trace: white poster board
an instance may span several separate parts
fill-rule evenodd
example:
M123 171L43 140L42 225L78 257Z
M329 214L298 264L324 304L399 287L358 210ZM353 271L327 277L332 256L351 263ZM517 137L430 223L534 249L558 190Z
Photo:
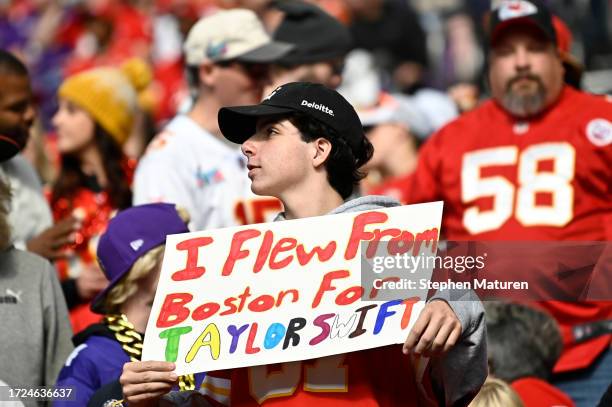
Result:
M243 226L168 236L160 279L146 332L142 360L166 360L176 362L178 374L184 374L309 359L404 342L424 303L426 289L421 296L380 301L372 284L362 285L362 247L370 256L384 247L390 256L400 253L436 255L442 212L442 202L429 203L255 225Z

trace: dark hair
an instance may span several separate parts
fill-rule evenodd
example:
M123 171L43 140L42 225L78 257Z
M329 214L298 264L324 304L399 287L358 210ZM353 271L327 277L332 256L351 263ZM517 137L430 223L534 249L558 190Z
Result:
M487 324L487 339L490 373L503 380L511 382L520 378L530 376L546 380L550 378L554 366L562 350L562 339L558 326L551 316L543 312L521 304L487 301L485 305Z
M331 186L345 199L350 196L360 180L364 178L366 174L359 170L363 165L371 159L374 150L372 145L364 135L358 147L354 149L349 146L344 138L339 135L337 131L325 124L309 116L302 113L292 113L288 118L296 128L300 131L302 140L309 142L316 140L318 138L324 138L330 141L332 148L330 153L324 165L327 171L328 180Z
M4 50L0 49L0 72L7 74L11 74L19 76L28 76L28 71L25 65L16 57L12 54Z
M186 81L192 97L195 99L197 98L197 93L199 92L200 82L199 73L200 67L196 65L186 65L184 69Z
M107 185L106 189L110 203L114 208L123 209L131 206L132 198L132 194L124 165L124 156L121 148L111 135L96 123L94 133L94 141L101 154L107 179ZM75 155L70 154L66 154L61 156L62 162L61 169L57 180L53 186L51 204L55 204L59 199L74 196L79 188L89 185L87 177L81 169L81 164L79 160Z

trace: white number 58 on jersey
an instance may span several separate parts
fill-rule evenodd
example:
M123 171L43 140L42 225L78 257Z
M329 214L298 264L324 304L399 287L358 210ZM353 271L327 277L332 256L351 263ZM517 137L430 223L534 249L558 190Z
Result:
M571 184L575 173L575 149L571 144L563 142L535 144L520 152L516 146L506 146L480 150L464 154L462 163L461 184L462 203L468 204L479 198L493 197L494 201L493 208L489 210L480 210L476 204L465 209L463 217L463 225L472 235L498 229L514 215L515 219L524 226L564 226L573 218L573 188ZM502 176L481 177L481 170L486 166L517 165L517 186ZM552 205L536 205L536 194L542 192L549 193L552 197ZM553 171L538 171L538 162L552 159Z

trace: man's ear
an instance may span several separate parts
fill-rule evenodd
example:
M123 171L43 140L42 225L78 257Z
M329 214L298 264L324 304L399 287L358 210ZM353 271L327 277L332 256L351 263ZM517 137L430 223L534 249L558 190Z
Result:
M330 154L331 154L332 146L331 142L328 139L320 137L312 142L313 148L314 146L313 165L316 169L317 168L321 167L327 160Z
M199 67L198 73L199 77L199 82L207 86L208 87L212 87L214 84L216 75L217 67L213 63L209 61L204 61Z

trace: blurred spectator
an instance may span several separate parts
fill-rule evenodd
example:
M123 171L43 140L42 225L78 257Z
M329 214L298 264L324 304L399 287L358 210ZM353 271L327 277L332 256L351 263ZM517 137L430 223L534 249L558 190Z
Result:
M97 66L117 65L129 58L135 56L147 58L150 52L152 36L151 12L144 2L134 2L123 0L112 0L108 1L90 0L76 2L46 1L27 1L11 1L6 8L0 7L0 46L13 49L23 56L36 80L33 84L35 94L39 102L41 119L45 130L51 127L51 117L57 109L55 94L64 76Z
M493 98L444 127L422 147L416 172L403 186L404 201L408 203L445 200L445 212L442 227L447 238L459 240L610 240L612 210L609 187L612 183L611 160L612 106L608 100L576 90L563 82L564 71L550 12L537 1L506 2L492 13L489 42L490 52L488 75ZM545 301L540 304L555 318L561 329L565 348L553 371L566 374L554 380L580 406L594 406L608 384L611 369L610 334L598 335L578 344L573 338L572 329L581 324L607 320L612 317L611 302ZM541 268L531 271L542 277L555 270ZM561 281L548 277L547 282L556 286Z
M195 99L194 105L188 115L177 115L152 142L137 168L134 186L134 203L169 202L186 208L192 216L192 229L198 230L242 224L263 222L266 212L271 215L279 210L280 204L276 199L256 197L250 190L250 183L244 157L237 146L228 145L221 136L217 120L217 113L221 107L242 104L252 104L261 100L263 88L268 80L268 64L290 52L292 45L272 41L253 12L243 9L234 9L215 13L202 19L191 29L184 45L187 74Z
M563 346L560 331L554 319L548 314L521 304L488 301L484 303L487 320L487 334L489 361L491 374L508 382L512 382L518 379L528 377L538 378L546 381L551 378L553 368L559 357Z
M40 2L26 1L13 1L7 3L6 8L0 7L0 48L9 49L19 55L28 66L34 80L32 84L34 94L37 100L37 106L43 126L47 126L55 105L54 98L57 87L61 79L61 72L65 58L71 50L61 42L56 34L61 31L61 24L68 24L67 17L67 9L58 1L44 1Z
M432 89L422 88L410 96L399 94L390 94L383 91L378 70L371 55L364 50L354 50L349 55L344 73L344 81L340 90L357 109L368 139L374 146L374 156L363 168L368 171L368 177L361 182L362 193L369 193L396 196L395 185L413 172L417 161L417 150L421 143L432 133L457 116L457 110L450 98L443 93Z
M14 198L9 216L9 221L13 230L13 236L23 248L25 242L38 234L51 225L51 215L43 196L40 183L31 167L23 157L19 154L27 143L31 126L34 119L34 111L29 76L25 67L15 56L0 49L0 173L6 178L13 190ZM18 213L17 208L23 206L23 210Z
M296 1L274 3L282 13L282 20L273 33L273 38L278 41L294 44L294 49L274 63L271 68L271 83L264 93L268 94L281 85L288 82L303 81L319 83L331 88L336 88L341 84L344 59L352 44L351 35L348 29L340 22L316 6L298 0Z
M38 115L31 128L30 135L26 146L21 153L30 163L40 179L43 185L51 184L57 177L57 170L59 166L56 153L52 150L52 146L49 142L50 138L42 126L42 122Z
M494 378L488 378L474 399L469 405L469 407L523 407L524 405L519 397L516 393L507 383L502 380Z
M103 322L91 325L72 339L76 348L67 360L58 377L57 386L74 388L76 399L72 401L58 401L53 404L57 407L78 405L85 406L94 392L103 385L116 380L120 377L124 363L140 360L144 335L160 273L166 236L170 234L185 233L189 231L186 225L188 215L169 204L149 204L126 209L109 221L108 228L102 236L97 251L98 259L110 284L92 301L92 309L103 316ZM183 377L184 382L192 381L190 389L195 388L194 376ZM133 242L142 242L138 248Z
M410 95L392 94L395 99L402 101L397 105L400 109L398 115L403 116L403 120L410 126L410 131L422 141L435 131L456 117L458 113L457 108L451 99L444 93L431 88L419 87ZM352 50L347 57L343 77L343 81L340 91L353 105L362 110L374 109L381 101L381 92L385 93L381 78L380 68L372 54L363 50Z
M44 197L40 182L30 164L22 157L20 153L28 141L30 129L34 118L34 110L28 73L24 65L10 53L0 50L0 177L9 183L12 195L11 206L8 217L12 230L13 244L20 248L25 248L51 260L61 255L60 247L68 242L69 236L78 226L76 219L69 217L60 220L56 225L52 226L52 214Z
M584 66L571 53L571 47L573 39L571 32L565 23L558 16L553 16L553 23L557 39L557 44L560 56L565 70L564 81L575 88L580 89Z
M181 46L189 31L196 22L203 11L197 6L195 1L189 0L161 0L156 2L156 13L153 22L153 33L154 39L151 58L154 68L154 76L155 80L153 88L156 95L156 109L154 114L155 124L163 124L175 115L183 102L189 99L189 93L184 74L185 67L181 50ZM210 6L204 11L208 12Z
M612 62L612 45L610 27L610 2L605 0L588 0L586 14L583 19L581 29L583 38L584 50L584 58L587 68L592 70L609 69Z
M66 307L56 275L49 262L36 255L18 250L11 245L10 228L7 217L10 204L10 188L0 178L0 318L6 326L0 332L0 364L3 368L0 372L0 381L13 387L46 386L53 385L63 362L72 349ZM27 406L36 406L40 404L31 398L23 402Z
M87 0L78 6L81 22L80 28L74 38L73 50L65 68L66 75L71 75L83 70L98 66L118 65L127 59L134 57L146 59L150 53L152 38L152 25L151 18L147 10L138 6L138 2L120 1L105 1Z
M147 67L141 60L135 59L125 63L120 70L116 68L95 68L69 77L61 86L58 92L60 107L52 121L57 130L57 146L61 156L61 169L58 179L52 188L50 200L55 220L71 215L79 219L82 226L75 234L71 254L65 258L59 259L56 263L71 314L71 320L74 331L78 332L99 318L88 310L88 302L106 285L106 281L95 260L97 241L112 213L116 210L131 206L132 195L130 187L134 164L127 159L121 149L132 130L134 117L138 108L138 92L146 87L149 76L145 74Z
M463 113L471 110L477 107L478 101L479 103L480 92L477 86L473 84L469 83L459 83L448 88L447 93L449 96L455 103L459 111L459 112Z
M420 20L427 37L427 47L430 64L427 74L426 83L430 86L441 89L460 84L484 85L483 76L484 54L482 48L483 37L482 22L482 15L490 10L490 0L408 0L419 13Z
M368 109L358 110L359 115L367 137L374 147L374 153L371 159L364 165L363 170L369 174L361 183L361 193L370 195L372 190L383 185L391 179L409 174L413 172L417 162L417 139L411 132L407 117L402 114L403 103L400 97L381 92L379 101L375 107Z
M553 369L561 353L563 346L561 334L557 325L553 318L546 313L521 304L497 302L485 302L485 308L487 319L487 341L490 369L490 374L509 383L518 394L526 407L543 407L564 406L571 407L575 405L568 396L560 390L548 383L552 376Z
M397 0L347 0L351 16L350 30L354 41L354 47L365 49L373 53L375 59L383 70L390 74L393 86L396 90L409 93L413 88L422 82L424 71L428 64L426 44L426 37L415 12L409 7L408 3Z

